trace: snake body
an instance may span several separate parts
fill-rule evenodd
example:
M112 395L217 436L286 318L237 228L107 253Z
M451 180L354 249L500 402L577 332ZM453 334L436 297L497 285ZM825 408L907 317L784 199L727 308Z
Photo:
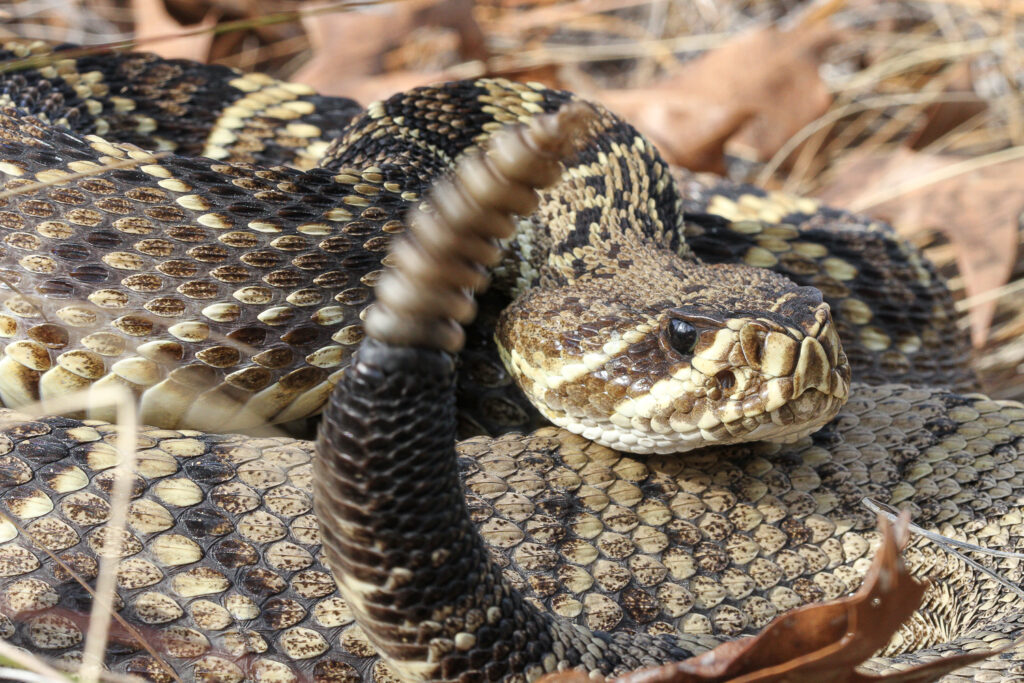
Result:
M145 54L62 57L13 45L1 101L9 103L1 121L5 147L0 155L7 190L1 225L10 231L3 252L4 310L0 331L8 341L0 360L0 398L9 408L89 387L124 386L140 397L143 422L170 428L242 429L267 422L286 422L318 411L363 334L361 315L371 301L390 237L402 230L401 216L460 151L509 123L558 107L568 96L494 81L467 82L456 89L422 89L393 98L352 121L358 109L349 101L318 97L300 86ZM637 133L614 118L603 118L602 144L573 166L573 180L548 197L539 214L544 228L521 229L499 268L498 289L515 294L530 285L594 287L611 294L594 261L616 244L617 262L633 280L619 287L631 295L658 285L661 301L609 301L600 324L558 330L563 350L573 345L589 357L542 368L547 378L562 375L547 415L575 404L577 428L594 430L593 417L575 396L581 387L599 381L589 366L596 351L585 328L611 328L611 333L633 335L640 346L663 324L667 309L686 308L713 332L725 329L730 308L745 309L759 344L774 325L778 352L769 361L780 380L798 365L789 340L802 344L802 326L823 325L811 317L801 322L766 310L790 285L761 270L746 277L764 283L761 301L747 303L728 287L725 271L701 278L704 261L722 260L722 243L738 250L729 260L767 266L822 292L834 311L855 370L869 367L875 378L914 381L941 375L955 386L966 386L963 333L957 329L949 299L932 268L890 232L837 212L818 211L812 202L761 197L752 189L679 196L666 165ZM730 341L727 334L700 334L705 374L691 363L691 427L698 423L719 369L749 367L730 379L749 414L751 403L794 399L787 381L774 381L744 361L739 366L720 357ZM467 361L462 384L476 389L462 410L491 431L524 425L522 412L503 390L506 371ZM662 365L646 378L631 377L630 399L645 395L654 380L683 369L651 356L646 365ZM540 292L510 327L508 336L531 337L531 317L546 318ZM309 165L309 156L320 154L320 167L304 173L284 167L230 165L229 161ZM803 379L829 396L842 383L827 371ZM672 284L681 274L722 288L703 300L691 285ZM537 366L521 351L515 368L535 378ZM759 205L772 224L760 224L742 211ZM585 388L589 394L608 393L605 403L622 401L617 389ZM683 235L702 247L701 261L689 257ZM663 409L625 418L673 420ZM113 419L111 409L91 407L89 417ZM181 153L156 158L139 148ZM735 220L702 221L712 211ZM608 329L595 336L601 345L610 342ZM812 303L778 303L795 311ZM616 167L608 183L600 171ZM647 196L651 205L626 200Z
M403 465L369 477L375 492L428 489L435 495L401 518L367 515L350 502L351 519L382 534L436 535L458 529L470 573L395 577L398 592L384 619L404 619L406 605L435 637L379 662L351 608L366 622L365 604L345 605L317 551L321 538L311 511L311 444L301 441L208 435L183 427L236 426L303 416L318 409L342 375L351 386L377 378L372 350L364 353L365 367L346 370L392 234L402 231L402 214L466 147L482 143L503 125L558 108L567 95L487 80L404 93L356 118L353 105L255 76L136 54L68 58L6 75L0 170L9 175L4 220L9 344L0 363L0 398L13 405L92 385L123 384L140 394L144 420L178 428L144 430L136 499L124 537L107 534L111 428L100 420L17 418L6 434L4 505L13 517L0 550L5 638L74 661L82 642L79 608L90 602L72 574L90 580L100 550L120 556L119 596L130 627L107 658L113 668L171 680L160 653L186 678L326 681L365 678L532 675L564 664L611 672L697 652L722 638L756 630L781 609L847 592L856 584L875 536L861 497L912 507L915 521L992 546L1017 546L1020 407L938 389L855 385L847 409L813 437L790 409L776 443L722 446L685 456L638 458L554 429L462 443L461 471L454 470L452 370L445 358L407 360L399 433L428 439ZM970 380L949 297L931 267L886 228L806 203L725 184L717 194L699 178L687 178L680 197L667 169L629 128L604 114L592 163L573 165L581 196L640 197L641 217L601 226L597 202L560 206L573 230L540 249L536 230L523 229L495 274L504 292L576 285L618 228L623 265L644 269L645 257L725 273L690 256L778 270L823 292L855 373L968 386ZM988 577L924 545L911 556L919 573L943 580L914 623L883 667L1017 633L1017 613ZM837 411L850 379L838 347L816 296L765 271L742 271L802 306L789 318L702 316L716 338L768 318L744 334L782 332L828 361L792 383L815 384L818 425ZM472 349L463 358L459 388L486 388L507 410L487 411L478 393L468 420L489 426L521 422L501 371L484 371ZM436 621L413 587L452 581L498 602L499 614L459 611L457 622ZM643 163L606 183L598 167L633 155ZM321 167L305 172L228 163L276 161L305 166L319 154ZM547 195L539 216L557 213L565 191ZM350 419L367 425L366 444L382 428L371 413ZM211 156L153 156L133 145ZM722 342L714 362L725 362L739 344ZM724 382L712 368L720 391L744 384L741 376ZM460 502L459 473L470 496L469 516ZM722 419L698 429L732 435ZM1012 679L1012 653L995 664ZM638 241L660 238L663 256ZM873 292L881 283L891 293L884 305ZM489 546L476 543L471 518Z
M499 568L531 607L596 632L682 635L664 654L678 658L761 628L783 609L845 595L857 586L878 542L874 515L861 504L862 497L910 508L915 522L958 540L1003 550L1022 544L1018 491L1024 479L1020 445L1024 408L936 389L858 386L833 425L791 447L765 443L716 448L679 456L629 456L549 426L530 436L474 437L458 445L459 468L471 517ZM313 447L310 441L205 434L150 428L141 431L138 496L130 507L128 533L114 546L119 557L117 604L134 633L115 623L106 661L110 669L170 682L169 666L184 680L394 681L398 673L381 659L338 592L321 553L321 537L312 509ZM74 668L81 657L90 595L74 576L92 586L104 537L114 438L112 425L95 421L17 417L5 427L3 511L26 532L4 523L0 556L3 638ZM884 672L953 652L1003 646L1024 634L1017 598L987 574L919 539L905 553L916 576L934 582L924 607L869 669ZM1024 674L1021 652L1011 652L969 667L948 680L1014 680ZM1013 582L1022 581L1018 562L975 557ZM643 652L616 664L623 667L655 663Z

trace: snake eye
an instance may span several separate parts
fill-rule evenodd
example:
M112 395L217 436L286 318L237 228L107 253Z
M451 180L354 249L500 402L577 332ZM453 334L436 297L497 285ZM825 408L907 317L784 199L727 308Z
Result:
M685 355L691 354L694 350L698 336L696 328L688 322L678 319L670 319L667 331L670 345L679 353Z

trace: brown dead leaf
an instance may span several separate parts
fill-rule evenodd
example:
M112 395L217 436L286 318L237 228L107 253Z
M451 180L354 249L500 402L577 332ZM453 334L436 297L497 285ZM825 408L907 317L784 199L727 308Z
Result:
M696 171L725 172L724 157L726 144L745 124L756 116L756 110L748 104L704 101L701 95L694 97L690 89L679 84L672 86L667 83L655 88L604 91L595 96L605 105L641 130L647 136L670 163Z
M924 111L923 125L909 137L906 143L912 149L921 150L987 110L988 106L987 101L973 93L973 80L970 63L965 61L955 65L947 74L942 76L946 82L944 93L958 96L963 99L944 101L940 100L928 106Z
M795 609L775 619L758 636L725 643L710 651L684 661L634 672L616 679L613 683L714 683L728 681L732 683L924 683L936 680L949 672L1002 651L998 650L954 656L902 671L880 676L861 674L854 669L885 644L897 629L919 607L925 588L911 577L900 557L899 547L907 537L908 518L904 515L894 528L883 518L878 519L883 539L861 587L853 596ZM541 683L595 683L595 679L581 672L571 671L545 676Z
M960 157L928 154L901 148L889 154L870 152L850 155L837 169L836 180L816 193L825 202L864 212L892 223L905 236L909 237L922 230L941 229L954 245L967 296L974 297L999 287L1008 281L1016 262L1018 239L1018 218L1024 209L1021 179L1024 175L1024 160L1018 159L984 167L939 180L966 160ZM981 301L969 309L973 345L978 348L984 344L995 311L996 301Z
M724 171L724 145L741 145L758 158L766 160L800 129L823 114L831 104L832 96L818 74L822 50L837 39L838 33L824 21L805 21L788 31L772 27L756 29L740 35L718 48L683 65L675 75L655 86L641 89L601 91L594 96L650 136L670 162L697 171Z
M382 98L402 90L434 82L460 78L464 75L439 69L421 71L409 70L385 71L385 53L398 46L398 42L424 24L447 27L457 32L459 53L465 59L481 59L485 56L483 34L472 18L472 0L407 0L403 2L386 4L357 12L335 12L306 17L302 20L313 51L313 58L301 69L292 76L291 80L309 85L322 94L349 97L364 103Z
M148 50L156 53L165 58L172 59L178 58L205 61L209 52L213 37L212 29L216 24L216 18L212 13L207 15L197 24L186 26L179 23L167 11L162 0L131 0L131 8L135 35L137 42ZM178 36L186 31L190 35Z

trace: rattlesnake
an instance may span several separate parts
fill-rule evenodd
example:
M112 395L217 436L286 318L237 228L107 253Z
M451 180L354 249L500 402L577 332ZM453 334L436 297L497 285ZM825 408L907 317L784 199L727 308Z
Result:
M78 57L9 76L0 170L12 176L2 224L9 232L5 329L12 338L0 363L0 397L13 404L97 382L125 384L142 395L143 419L175 427L236 427L303 416L318 407L344 372L391 234L402 231L401 214L465 146L481 142L504 125L558 108L567 95L490 79L411 91L371 108L346 129L355 108L269 79L139 55ZM863 496L910 506L921 524L953 520L952 535L984 533L989 543L1016 545L1017 440L1022 408L930 388L854 385L851 402L828 427L810 438L780 417L780 444L721 446L686 456L632 457L555 430L462 444L472 515L514 585L530 595L514 598L512 616L531 601L597 629L620 629L605 642L626 643L626 626L649 632L639 642L670 658L761 626L781 608L850 591L872 540L872 518L859 504ZM8 638L41 650L76 652L82 635L73 614L54 610L59 594L81 595L67 571L37 557L30 538L56 552L88 579L99 547L119 551L125 613L173 657L230 679L311 672L320 680L389 676L387 667L363 658L372 652L314 554L319 540L310 510L309 444L161 430L144 433L139 489L126 535L116 539L102 527L110 458L103 424L48 417L8 427L6 507L25 532L9 524L0 551ZM884 227L803 202L724 184L680 197L667 167L630 127L602 113L598 133L567 174L585 199L606 195L636 223L602 219L600 201L558 207L572 193L554 190L538 215L575 214L546 245L533 220L509 243L495 278L502 292L563 285L597 263L642 272L658 260L724 274L690 254L776 268L824 292L856 374L919 381L944 376L959 387L970 382L948 294L928 264ZM758 309L764 328L730 327L703 310L685 320L713 330L706 343L719 394L757 384L729 365L733 339L780 332L830 362L791 382L840 400L847 390L842 355L815 296L764 271L746 270L745 278L793 293L791 317L775 320ZM1015 611L1000 607L999 588L950 557L917 547L919 572L946 579L906 636L905 649L984 641L983 628L1016 633ZM471 350L462 363L469 423L504 426L473 387L489 388L492 401L509 401L501 371L482 372ZM446 360L421 364L440 414L417 414L425 434L450 439ZM160 677L164 669L133 645L111 652L111 665ZM172 146L185 125L183 152L202 150L218 160L152 155L88 132L158 148ZM245 157L303 163L322 151L322 169L308 172L228 165ZM591 651L594 661L615 669L658 659L623 645L613 661ZM380 480L382 486L431 478L427 458ZM463 512L448 498L423 502L420 522ZM668 255L609 246L615 228L628 245L658 239ZM733 418L695 427L729 444ZM841 400L814 401L819 425L833 416ZM283 341L248 361L243 344L262 345L270 335ZM610 443L621 442L582 420L573 428ZM654 636L678 629L688 635L670 646ZM229 106L199 111L220 90ZM448 669L492 663L475 654ZM648 314L646 335L669 324ZM655 280L640 278L628 288L653 290ZM528 664L559 662L531 650ZM501 348L518 333L502 322ZM619 332L627 344L663 345ZM337 135L337 145L319 148L315 139ZM888 301L869 294L886 282ZM793 354L787 372L802 366Z

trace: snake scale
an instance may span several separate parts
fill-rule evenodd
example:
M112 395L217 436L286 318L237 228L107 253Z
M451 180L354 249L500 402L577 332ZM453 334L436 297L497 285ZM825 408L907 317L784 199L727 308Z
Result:
M368 343L350 368L372 297L406 213L462 153L507 126L559 108L569 96L535 87L485 80L411 91L366 109L266 77L141 54L48 54L44 48L11 44L0 97L4 303L0 399L12 407L94 385L124 385L139 396L144 421L127 532L114 536L106 526L115 454L111 414L95 406L86 415L36 418L11 412L0 441L4 521L0 526L0 636L76 667L100 551L116 556L119 615L106 661L109 668L158 680L348 681L405 677L469 681L534 675L565 664L612 672L688 655L761 627L786 608L849 593L859 581L878 538L863 498L910 509L914 522L954 538L999 549L1020 547L1024 407L972 394L964 342L947 291L931 266L883 225L798 199L670 170L631 128L605 112L565 174L577 194L555 187L505 247L456 372L445 354ZM715 303L676 298L668 319L645 310L641 329L615 330L637 361L709 352L705 403L758 386L759 376L731 365L736 347L762 374L782 363L795 393L844 398L852 369L848 401L815 398L811 407L837 416L812 435L792 425L801 410L780 413L768 441L730 444L731 431L757 415L707 418L697 429L723 443L680 454L630 455L556 427L453 442L457 413L463 432L500 432L537 422L493 356L513 357L509 317L496 318L513 294L576 285L593 265L634 272L628 289L659 293L642 255L673 269L681 262L718 274L717 262L747 266L744 282L724 279L718 296L783 286L788 302L731 329ZM1002 645L1024 633L1018 596L977 567L918 540L906 552L916 574L934 582L923 606L870 668L885 670L950 652ZM364 568L344 599L324 561L311 490L336 480L406 506L371 516L344 497L329 504L342 531L371 545L346 551L393 566L389 581ZM355 459L395 447L395 460L364 476L315 458L309 441L207 433L302 417L319 409L340 379L345 388L329 415L323 438ZM1012 650L956 675L1011 681L1023 672ZM377 625L420 623L420 641L386 642ZM420 577L404 568L425 563L409 539L452 545L432 552ZM1021 578L1017 559L983 560L1013 583ZM607 311L573 339L584 350L593 330L613 327ZM626 391L639 404L657 382L634 377ZM627 419L653 429L660 418L635 407ZM548 388L553 392L581 376L580 361ZM607 441L606 429L580 423L569 428ZM561 330L559 311L549 309L540 324ZM795 344L812 355L772 355ZM496 204L517 206L514 186ZM634 434L630 446L659 450ZM486 243L472 260L489 260Z

